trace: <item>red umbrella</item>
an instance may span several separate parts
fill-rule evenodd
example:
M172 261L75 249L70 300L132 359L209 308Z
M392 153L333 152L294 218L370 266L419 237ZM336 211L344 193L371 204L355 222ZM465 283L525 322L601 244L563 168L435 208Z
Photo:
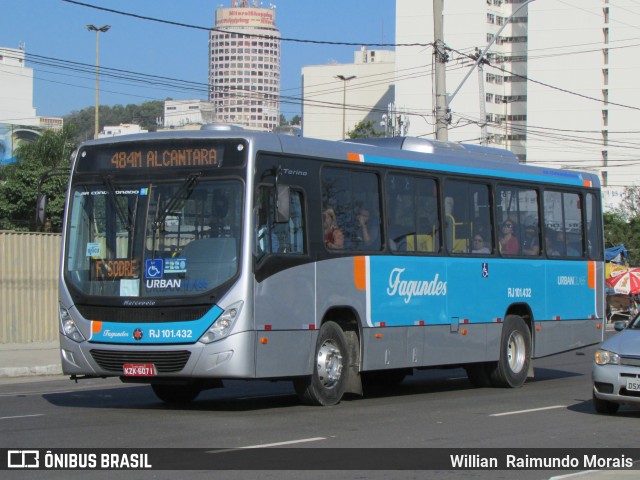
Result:
M606 280L607 285L617 294L636 294L640 293L640 268L630 268L625 270L612 273L611 277Z

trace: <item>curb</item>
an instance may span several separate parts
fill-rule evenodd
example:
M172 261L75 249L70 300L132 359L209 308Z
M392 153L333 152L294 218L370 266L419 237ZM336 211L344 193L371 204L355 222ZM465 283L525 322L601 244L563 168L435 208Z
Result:
M18 367L0 368L0 378L11 378L18 377L37 376L58 375L62 375L62 370L61 365L57 364L51 364L53 365L25 367Z

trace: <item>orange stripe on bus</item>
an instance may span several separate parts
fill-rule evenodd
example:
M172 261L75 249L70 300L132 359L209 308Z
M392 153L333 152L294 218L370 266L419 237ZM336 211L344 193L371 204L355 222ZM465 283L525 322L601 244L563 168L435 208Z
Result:
M96 333L95 334L99 333L102 329L102 321L92 321L92 333Z
M350 161L360 162L362 161L361 156L360 154L354 153L348 153L347 155L347 159Z
M354 281L355 287L359 290L364 291L366 288L366 257L362 256L355 256L354 259Z
M590 262L587 262L588 266L588 284L589 288L594 289L595 289L596 281L596 262L592 261L588 261Z

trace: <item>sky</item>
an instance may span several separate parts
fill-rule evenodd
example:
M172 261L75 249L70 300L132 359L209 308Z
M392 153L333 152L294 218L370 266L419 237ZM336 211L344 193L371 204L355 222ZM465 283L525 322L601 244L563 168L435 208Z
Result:
M206 99L206 86L208 74L208 28L213 27L215 10L221 6L231 7L231 0L76 0L82 3L196 27L177 26L99 10L63 0L1 0L4 19L0 31L0 47L17 48L24 42L28 66L34 70L34 106L38 116L60 116L95 105L95 74L90 71L95 66L96 34L87 30L86 25L111 25L110 31L99 35L99 64L101 68L122 70L122 79L100 77L100 105L139 104L150 100L179 99ZM383 43L393 44L395 39L395 0L264 0L262 6L276 5L276 24L283 38L321 42L335 42L376 44ZM281 95L301 97L301 70L303 66L333 63L352 63L357 46L341 46L295 41L281 41ZM282 104L281 112L289 119L301 111L296 105ZM132 81L132 77L139 77L145 75L143 81ZM166 86L167 78L174 79L171 86Z

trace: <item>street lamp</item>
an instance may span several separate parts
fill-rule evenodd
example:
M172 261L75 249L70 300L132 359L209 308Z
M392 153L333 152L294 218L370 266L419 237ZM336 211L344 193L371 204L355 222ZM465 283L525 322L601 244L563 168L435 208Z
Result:
M345 121L346 99L346 83L356 77L355 75L351 76L338 75L334 78L336 78L343 81L343 97L342 120L342 132L343 134L342 139L344 140L346 137Z
M95 73L96 77L95 82L95 121L94 138L98 138L99 130L99 32L107 32L111 28L110 25L104 25L100 27L97 27L93 25L86 25L87 30L96 32L96 52Z

